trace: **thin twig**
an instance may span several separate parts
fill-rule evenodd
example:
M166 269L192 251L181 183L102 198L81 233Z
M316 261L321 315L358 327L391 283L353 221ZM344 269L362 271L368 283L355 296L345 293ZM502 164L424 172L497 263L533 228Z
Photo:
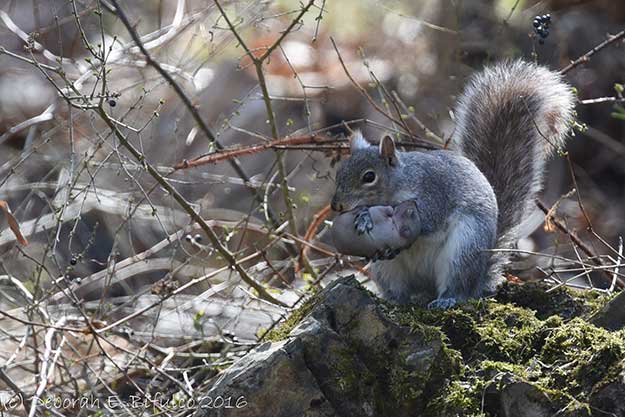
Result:
M612 36L608 34L608 39L597 45L583 55L578 58L565 67L560 71L561 74L565 74L574 68L580 65L589 61L592 56L601 50L613 43L621 39L625 38L625 30L622 31Z
M617 258L615 262L614 272L613 275L613 279L608 292L612 293L619 278L619 267L621 263L620 259ZM618 251L619 257L623 257L623 240L622 236L619 236L619 244Z
M398 120L391 115L377 104L375 100L371 96L353 77L347 68L345 63L333 37L329 37L333 46L344 72L352 84L367 100L374 108L379 113L390 121L398 126L405 127L405 122ZM432 144L419 138L414 138L415 142L428 147L432 147ZM406 131L404 127L404 133L412 137L410 130Z
M10 128L4 133L0 137L0 145L4 143L8 139L17 133L30 127L52 120L54 116L54 112L56 104L54 103L49 106L40 114L24 121Z
M193 168L204 165L223 161L235 157L245 156L254 154L283 145L292 145L318 143L326 143L334 140L322 135L308 135L304 136L298 136L276 140L260 144L234 149L227 149L222 152L217 152L189 161L185 160L173 166L175 170Z
M605 103L625 103L625 98L617 97L598 97L598 98L579 100L578 103L583 105L587 105Z
M575 232L571 231L558 219L551 215L548 207L541 201L537 200L536 204L546 215L550 215L550 222L554 225L562 232L569 236L574 243L576 245L588 256L595 265L602 267L604 266L592 249L588 247L585 243L581 241ZM613 275L608 271L604 271L605 275L608 279L607 283L612 281ZM619 278L618 283L619 288L625 288L625 281Z
M330 37L330 39L344 72L352 84L367 100L374 108L378 112L385 117L390 121L395 124L403 127L403 123L390 115L382 108L378 104L370 95L353 77L347 68L347 67L333 37Z
M223 245L214 231L186 200L149 162L145 160L145 156L134 147L111 120L103 108L99 108L99 114L113 132L122 145L131 153L136 160L142 163L148 173L163 187L203 230L216 250L222 255L231 268L235 269L243 280L245 282L257 291L260 297L277 305L285 306L285 304L270 295L261 284L255 281L240 264L235 258L233 254Z
M145 56L146 62L156 70L172 87L192 116L196 123L211 143L213 143L216 149L223 150L224 146L219 142L208 126L200 115L197 109L193 104L191 100L181 87L168 72L164 70L160 64L154 60L144 46L136 31L130 23L126 15L119 6L117 0L111 0L116 9L116 14L120 19L141 52ZM262 204L262 195L258 193L256 189L247 185L250 183L250 178L245 171L237 159L233 158L228 161L237 174L240 176L247 188L257 201ZM279 223L278 219L272 209L268 208L268 215L274 227Z
M306 241L311 241L314 237L318 228L325 220L329 215L331 211L331 208L329 204L327 204L313 216L313 219L309 225L305 234L303 238ZM307 257L307 253L310 247L306 246L302 250L302 257ZM300 269L300 265L296 265L296 269Z
M304 15L314 4L315 0L309 0L308 3L302 6L298 14L281 34L278 38L260 57L256 57L244 41L229 18L222 6L218 0L213 0L229 28L254 65L266 110L268 120L271 130L273 139L278 141L279 137L278 126L275 117L263 69L264 62L269 58L271 54L300 21ZM292 235L297 235L297 224L293 208L294 204L289 192L286 169L284 165L284 150L275 149L276 164L281 185L281 190L284 201L286 215ZM307 272L316 278L316 273L306 259L302 259L306 267ZM301 246L299 252L301 254Z
M43 356L39 379L40 379L39 383L31 401L31 405L28 417L34 417L35 414L40 403L40 398L45 389L49 379L53 373L56 361L57 361L61 351L61 349L67 339L63 336L57 346L53 357L51 359L52 349L52 341L57 330L54 328L50 328L46 333L44 340L44 344L45 348ZM65 323L66 319L64 316L55 325L61 326Z

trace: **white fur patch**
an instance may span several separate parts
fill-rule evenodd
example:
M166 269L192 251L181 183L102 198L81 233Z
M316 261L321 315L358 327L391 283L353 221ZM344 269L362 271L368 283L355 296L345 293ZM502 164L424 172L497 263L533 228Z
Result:
M369 142L365 139L360 130L356 130L350 138L349 140L350 144L350 148L352 153L360 149L365 149L369 147L370 146Z
M454 215L450 220L444 230L419 238L407 249L403 251L394 259L374 263L372 269L376 283L385 294L397 299L404 297L410 291L411 283L418 279L423 283L423 287L435 287L439 296L446 289L448 281L451 262L455 257L463 238L467 240L467 233L471 233L467 227L462 227L458 215Z
M437 296L441 297L449 285L449 279L458 277L451 274L451 267L455 259L461 256L462 251L466 249L466 243L469 242L475 232L469 222L463 221L457 216L450 223L448 227L449 234L440 251L436 260L435 269L435 279L437 291Z

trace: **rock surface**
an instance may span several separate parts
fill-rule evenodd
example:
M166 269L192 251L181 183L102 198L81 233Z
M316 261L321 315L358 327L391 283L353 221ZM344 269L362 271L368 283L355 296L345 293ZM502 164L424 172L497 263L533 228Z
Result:
M587 323L580 315L592 313L586 301L563 290L553 291L553 297L563 306L561 311L544 311L548 318L528 308L513 305L518 298L519 305L528 304L530 292L538 290L530 285L502 289L500 296L506 303L489 300L474 301L448 311L434 311L388 305L360 286L354 278L348 277L333 282L299 309L277 330L267 336L275 341L263 343L220 375L205 396L210 401L220 398L229 399L230 407L201 407L195 416L309 416L504 416L509 417L562 416L622 416L625 409L625 340L623 332L610 332Z

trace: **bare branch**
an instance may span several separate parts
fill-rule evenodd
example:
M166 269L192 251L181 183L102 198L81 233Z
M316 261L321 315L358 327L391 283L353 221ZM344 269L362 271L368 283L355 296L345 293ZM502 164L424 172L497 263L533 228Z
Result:
M625 38L625 29L615 35L608 35L608 39L599 44L595 46L589 51L572 62L561 70L560 71L561 74L565 74L574 68L584 63L589 62L592 56L606 47L624 38Z
M284 304L269 294L262 285L255 281L245 270L235 258L233 254L223 245L213 230L191 206L181 194L146 160L142 153L137 150L126 138L119 130L102 108L100 108L99 113L102 119L104 120L120 142L133 156L138 161L143 164L148 173L163 187L202 229L209 239L215 248L223 257L230 267L237 271L244 282L245 282L257 291L261 297L275 304L284 306Z
M153 59L145 47L123 11L119 6L116 0L111 0L116 9L117 14L141 52L146 57L146 62L156 70L172 87L194 119L196 123L211 143L215 145L216 149L220 150L224 149L223 145L218 141L193 104L188 96L181 87L161 65ZM250 183L250 179L237 159L235 158L229 160L230 165L246 184ZM246 185L247 188L257 201L262 204L262 196L253 188ZM274 226L275 227L279 223L273 211L269 208L268 214Z

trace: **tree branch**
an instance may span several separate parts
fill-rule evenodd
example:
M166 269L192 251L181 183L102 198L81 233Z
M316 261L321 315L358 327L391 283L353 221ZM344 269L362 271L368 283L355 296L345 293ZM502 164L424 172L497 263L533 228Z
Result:
M574 68L580 65L580 64L588 62L592 56L604 48L617 41L621 39L625 38L625 30L623 30L617 34L613 36L609 35L608 39L592 48L592 49L577 59L572 62L561 70L560 71L561 74L565 74Z
M175 188L146 160L144 155L132 145L112 121L101 106L98 110L100 116L113 132L122 145L131 153L133 157L143 165L148 173L164 188L201 228L207 236L213 246L233 269L237 271L241 278L245 282L257 291L260 297L275 304L282 306L287 306L269 294L262 285L254 280L237 261L232 253L222 244L214 231Z
M117 0L111 0L116 10L116 14L120 19L141 52L145 57L147 64L154 68L172 87L192 116L196 123L211 143L213 143L216 149L223 150L224 146L219 142L200 115L188 96L177 82L173 78L158 62L154 60L144 46L135 30L130 23L127 17L118 4ZM227 161L244 182L247 188L258 203L263 204L263 196L253 187L249 187L250 178L244 170L240 163L235 157ZM267 214L274 228L280 224L277 217L271 208L267 207Z

